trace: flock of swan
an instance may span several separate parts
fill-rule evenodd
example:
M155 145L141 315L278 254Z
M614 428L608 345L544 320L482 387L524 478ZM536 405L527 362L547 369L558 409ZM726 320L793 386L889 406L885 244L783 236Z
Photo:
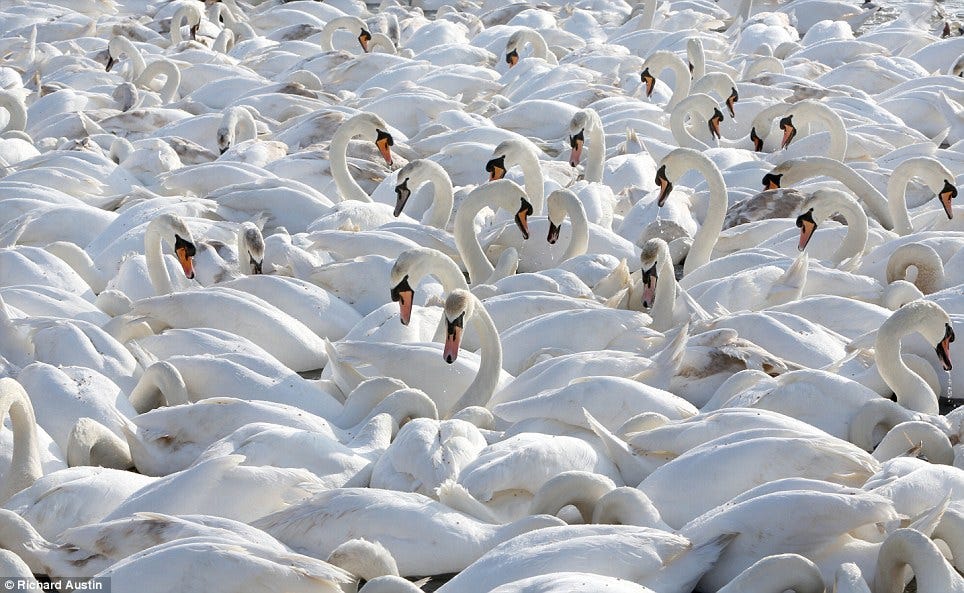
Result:
M0 491L0 577L20 578L24 587L71 578L109 577L114 592L411 592L436 589L448 593L901 593L913 578L918 593L964 593L964 406L964 368L951 345L964 319L964 212L955 202L964 165L964 42L957 24L934 24L935 5L907 3L896 18L880 25L875 5L835 0L695 0L498 2L477 0L363 3L358 0L9 0L0 6Z

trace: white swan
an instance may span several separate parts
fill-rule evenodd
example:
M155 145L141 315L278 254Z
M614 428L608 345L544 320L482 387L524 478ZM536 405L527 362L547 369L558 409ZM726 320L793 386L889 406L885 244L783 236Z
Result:
M515 221L524 238L528 237L528 218L537 210L527 197L527 193L514 182L506 179L499 179L476 187L465 197L456 214L454 226L455 240L472 284L485 283L496 269L486 257L474 228L474 220L479 211L486 206L494 205L513 214Z
M564 523L559 519L545 515L528 517L507 525L495 525L482 522L420 494L363 488L342 488L324 492L256 521L252 525L267 532L294 549L319 557L328 557L334 549L347 540L360 537L383 545L395 559L401 576L430 575L463 570L496 545L522 533Z
M43 471L37 437L37 426L33 408L26 392L20 384L9 377L0 379L0 418L9 412L14 433L12 461L3 478L4 487L0 490L0 502L4 502L14 494L30 486L43 475Z
M411 195L424 183L431 183L434 191L434 198L430 206L424 213L422 217L422 223L446 231L454 206L454 199L452 182L447 173L438 163L425 159L416 159L409 162L398 171L395 192L397 197L394 213L396 217L403 211Z
M944 558L939 549L927 536L913 529L898 529L890 534L881 546L877 561L875 580L875 590L884 593L896 593L903 590L906 584L904 568L910 566L917 581L917 590L923 593L959 593L964 592L964 580Z
M953 218L952 200L956 197L958 192L954 182L955 176L942 162L930 157L916 157L904 161L892 171L887 187L888 205L895 224L894 229L899 235L906 235L914 232L914 225L908 213L905 195L906 187L913 177L920 177L934 192L939 200L948 220ZM922 218L933 220L928 214L915 216L915 219ZM915 225L921 227L923 220Z
M506 62L510 68L514 67L520 60L520 56L519 52L528 44L531 48L531 52L530 57L543 59L549 64L558 64L557 58L550 50L545 38L537 31L529 27L525 27L517 30L510 35L506 43L504 54Z
M765 557L749 567L720 589L716 593L768 593L777 591L780 587L791 589L797 593L823 593L824 583L819 568L810 560L797 554L779 554Z
M382 118L374 114L361 112L344 121L332 137L329 149L331 164L331 172L342 200L357 200L371 203L371 199L348 173L347 150L350 139L359 136L372 138L387 165L391 166L393 162L390 148L395 142L388 131L388 126Z
M517 164L521 167L524 179L525 194L532 207L534 215L542 215L545 199L544 175L539 163L538 149L531 141L524 139L508 139L503 141L493 150L491 159L485 164L485 171L490 174L490 181L502 179L511 167Z
M318 38L319 47L323 51L333 51L334 49L332 42L335 32L339 30L347 30L355 36L364 53L370 52L369 45L372 41L372 34L368 31L365 22L356 16L335 17L328 21L323 28Z
M833 189L822 189L815 192L800 205L801 214L797 217L796 223L800 231L798 249L802 251L807 248L819 225L836 213L842 214L847 223L846 234L829 259L833 267L840 267L845 261L847 269L853 269L858 265L866 246L869 231L867 218L860 206L848 193Z
M472 320L481 342L481 360L478 373L473 381L448 412L448 417L470 406L485 406L497 388L502 367L502 349L494 323L478 298L465 289L456 289L450 293L446 300L443 314L446 324L443 358L449 365L457 359L466 321Z

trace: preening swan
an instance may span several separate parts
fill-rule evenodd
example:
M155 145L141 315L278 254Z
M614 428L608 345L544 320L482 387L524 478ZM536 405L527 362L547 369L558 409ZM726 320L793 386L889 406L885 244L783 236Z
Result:
M917 590L923 593L939 592L956 593L964 592L964 580L944 558L939 549L927 536L913 529L898 529L889 535L881 546L877 562L875 582L876 591L883 593L898 593L906 587L904 568L910 566L917 581Z
M0 502L4 502L14 494L31 485L43 475L37 436L37 426L32 405L26 392L20 384L11 378L1 378L0 383L0 419L9 412L11 419L11 426L14 432L12 461L3 478L3 487L0 491Z

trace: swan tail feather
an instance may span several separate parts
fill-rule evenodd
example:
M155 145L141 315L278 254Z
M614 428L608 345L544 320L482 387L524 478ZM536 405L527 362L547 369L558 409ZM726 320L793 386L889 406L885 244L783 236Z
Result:
M334 345L326 338L324 340L325 349L332 369L332 378L338 388L345 394L351 393L356 387L366 379L362 374L348 364L341 360Z
M675 556L664 561L664 566L651 580L647 580L647 586L655 591L672 590L689 591L694 590L702 577L718 560L720 556L726 548L739 534L727 532L715 536L698 544L693 544Z
M450 479L443 482L436 490L437 499L444 504L455 510L463 513L490 524L501 525L502 523L485 505L476 499L465 487Z
M627 443L615 435L591 415L587 409L583 408L585 418L591 429L597 436L613 461L616 465L626 485L638 485L650 472L632 452Z
M914 518L908 526L909 527L919 531L930 538L934 532L942 522L951 500L951 495L949 492L939 504L930 509L925 510Z

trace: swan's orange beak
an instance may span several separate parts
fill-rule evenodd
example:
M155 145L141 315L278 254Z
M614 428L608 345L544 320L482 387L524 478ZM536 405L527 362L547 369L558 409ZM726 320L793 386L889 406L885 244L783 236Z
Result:
M717 139L721 139L720 126L724 116L718 108L714 108L714 114L708 121L708 125L711 135Z
M413 305L414 295L414 290L410 287L407 274L396 286L391 289L391 301L399 303L400 317L401 323L406 326L410 323Z
M952 371L952 363L950 357L950 343L955 340L955 334L952 326L949 324L945 324L946 328L944 338L940 341L936 347L936 352L938 357L942 364L944 371Z
M579 164L584 143L584 131L580 130L576 135L570 136L571 154L569 163L572 167L576 167Z
M953 219L953 207L952 200L957 197L958 192L955 186L946 179L944 186L938 195L948 219Z
M769 190L780 189L781 183L782 174L767 173L762 180L764 190Z
M751 128L750 137L754 147L754 151L759 152L763 152L763 141L756 132L755 128Z
M739 95L735 87L731 87L731 94L727 98L725 102L731 116L731 118L735 119L735 111L734 107L735 103L739 101Z
M805 249L818 226L812 218L813 210L812 208L806 212L798 216L796 220L796 226L801 229L800 237L797 250L802 251Z
M780 120L779 127L784 133L781 145L781 149L785 149L796 135L797 131L792 122L792 114L791 116L787 116Z
M527 240L529 237L529 233L527 220L528 216L533 215L533 208L526 198L522 196L521 201L521 206L515 216L516 223L522 233L524 239Z
M657 171L655 182L659 187L660 191L657 202L658 206L662 207L672 190L673 185L667 178L665 170L665 164Z
M183 239L179 236L175 234L175 253L179 262L181 265L185 275L189 279L193 279L195 275L193 264L193 258L196 254L196 246L191 242Z
M391 134L385 131L376 129L377 135L375 143L378 149L388 166L393 166L393 159L391 153L390 148L394 143Z
M488 161L485 166L485 171L490 174L489 181L499 180L504 177L506 172L505 159L504 155Z
M505 60L509 67L510 68L514 67L519 61L519 55L517 50L513 50L506 53Z
M360 35L358 36L358 40L364 52L367 53L370 51L368 45L372 38L371 34L366 30L362 28Z
M656 81L655 77L651 74L648 68L647 68L640 74L641 80L645 85L646 93L646 97L650 97L653 90Z
M456 360L458 355L463 329L464 317L464 313L454 320L446 320L447 327L446 332L446 337L443 350L443 359L450 364Z
M658 262L654 262L650 269L642 269L642 283L643 287L642 304L645 307L650 308L654 305L656 288L658 279L657 268Z

